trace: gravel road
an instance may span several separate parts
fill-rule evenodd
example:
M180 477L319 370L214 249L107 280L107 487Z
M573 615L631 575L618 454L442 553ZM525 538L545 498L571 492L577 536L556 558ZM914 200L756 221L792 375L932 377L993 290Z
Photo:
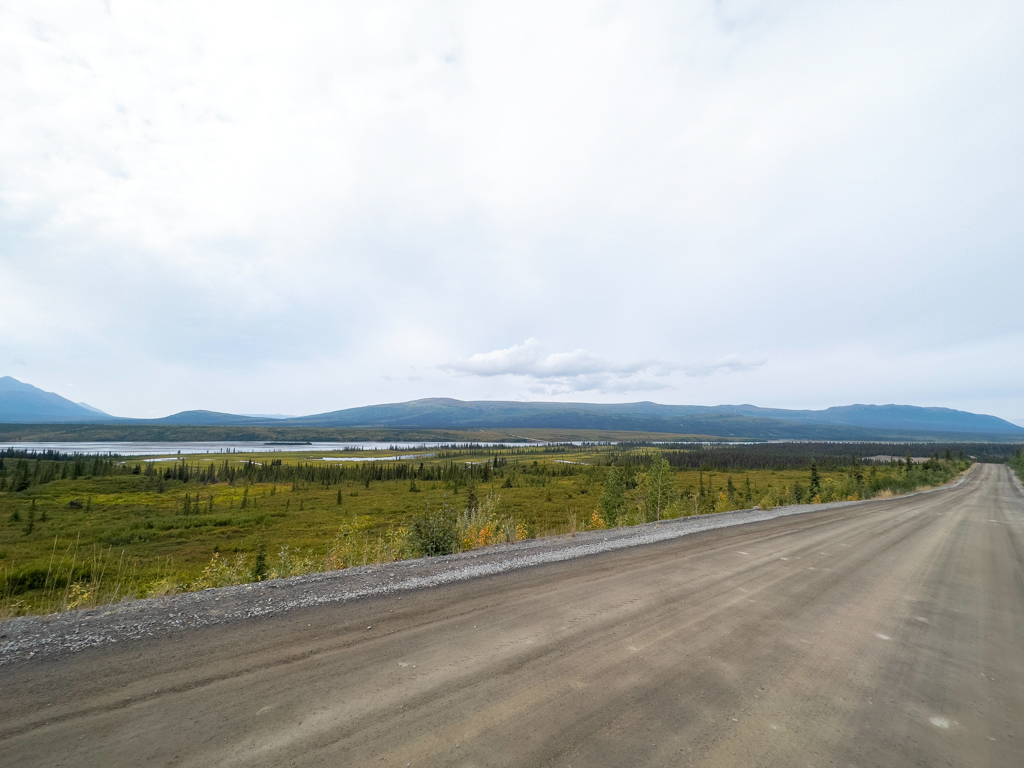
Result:
M0 623L0 763L15 766L511 765L540 766L928 765L1017 766L1024 747L1024 491L1005 467L981 465L956 487L891 500L732 514L535 542L488 551L127 604L106 610Z

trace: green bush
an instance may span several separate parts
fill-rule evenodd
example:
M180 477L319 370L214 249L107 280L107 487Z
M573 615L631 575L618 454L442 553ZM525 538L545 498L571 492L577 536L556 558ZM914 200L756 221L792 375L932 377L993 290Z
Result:
M1017 450L1009 462L1010 466L1023 481L1024 479L1024 450Z
M56 587L58 579L61 585L87 581L92 577L92 571L88 566L77 565L73 568L66 568L56 573L47 568L37 567L30 567L16 573L0 572L0 595L15 596L34 590L41 590L49 584Z
M446 506L440 510L433 512L427 510L413 519L410 525L409 533L410 543L414 551L421 556L436 556L454 553L458 547L458 522L457 515Z

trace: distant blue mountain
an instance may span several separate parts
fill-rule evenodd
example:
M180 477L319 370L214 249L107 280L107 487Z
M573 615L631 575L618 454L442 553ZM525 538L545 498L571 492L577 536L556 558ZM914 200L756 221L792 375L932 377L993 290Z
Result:
M109 417L109 414L84 402L75 403L89 411L104 416Z
M203 410L191 410L177 413L163 418L148 420L134 420L140 423L154 423L176 425L201 426L205 425L220 426L233 426L258 425L267 422L277 423L281 420L265 417L258 417L239 415Z
M515 429L543 428L550 429L647 432L736 438L834 440L925 439L1024 440L1024 427L990 416L943 408L927 408L905 405L849 405L814 411L763 408L747 404L711 406L665 405L649 402L614 404L495 401L463 401L446 398L429 398L400 403L366 406L301 417L248 416L200 410L186 411L158 419L121 419L5 376L0 379L0 423L104 423L182 426L258 426L324 428L379 428L428 430Z
M95 421L99 418L108 417L103 412L86 405L75 403L54 393L45 391L8 376L2 376L0 380L0 422L14 423L41 423Z
M401 403L360 407L281 421L277 423L324 427L369 427L469 429L480 428L541 428L619 430L741 437L807 439L866 439L870 436L912 437L918 435L997 435L1024 439L1024 428L1002 419L944 408L927 408L904 405L857 405L834 407L819 411L772 409L748 405L699 406L662 405L651 402L611 404L493 401L464 401L442 398L430 398Z
M838 406L818 411L787 410L758 408L754 406L719 406L723 409L733 409L737 414L766 416L805 423L831 424L878 429L903 430L909 429L951 432L986 432L1024 435L1024 429L1013 423L996 417L938 407L922 407L902 405L858 405Z

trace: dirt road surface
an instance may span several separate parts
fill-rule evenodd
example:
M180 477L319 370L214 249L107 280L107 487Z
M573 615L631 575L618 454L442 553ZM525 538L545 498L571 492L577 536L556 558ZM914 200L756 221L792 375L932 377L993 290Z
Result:
M17 663L0 669L0 765L12 766L664 766L1024 766L1024 496L1005 467L982 464L958 488L760 522L434 588L313 608Z

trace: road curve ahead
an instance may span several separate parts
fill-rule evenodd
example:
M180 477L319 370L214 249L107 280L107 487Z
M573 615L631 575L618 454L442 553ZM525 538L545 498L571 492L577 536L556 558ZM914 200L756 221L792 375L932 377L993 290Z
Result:
M956 489L770 520L429 589L296 611L0 668L0 763L6 766L561 766L1024 766L1024 498L1005 466L981 465Z

